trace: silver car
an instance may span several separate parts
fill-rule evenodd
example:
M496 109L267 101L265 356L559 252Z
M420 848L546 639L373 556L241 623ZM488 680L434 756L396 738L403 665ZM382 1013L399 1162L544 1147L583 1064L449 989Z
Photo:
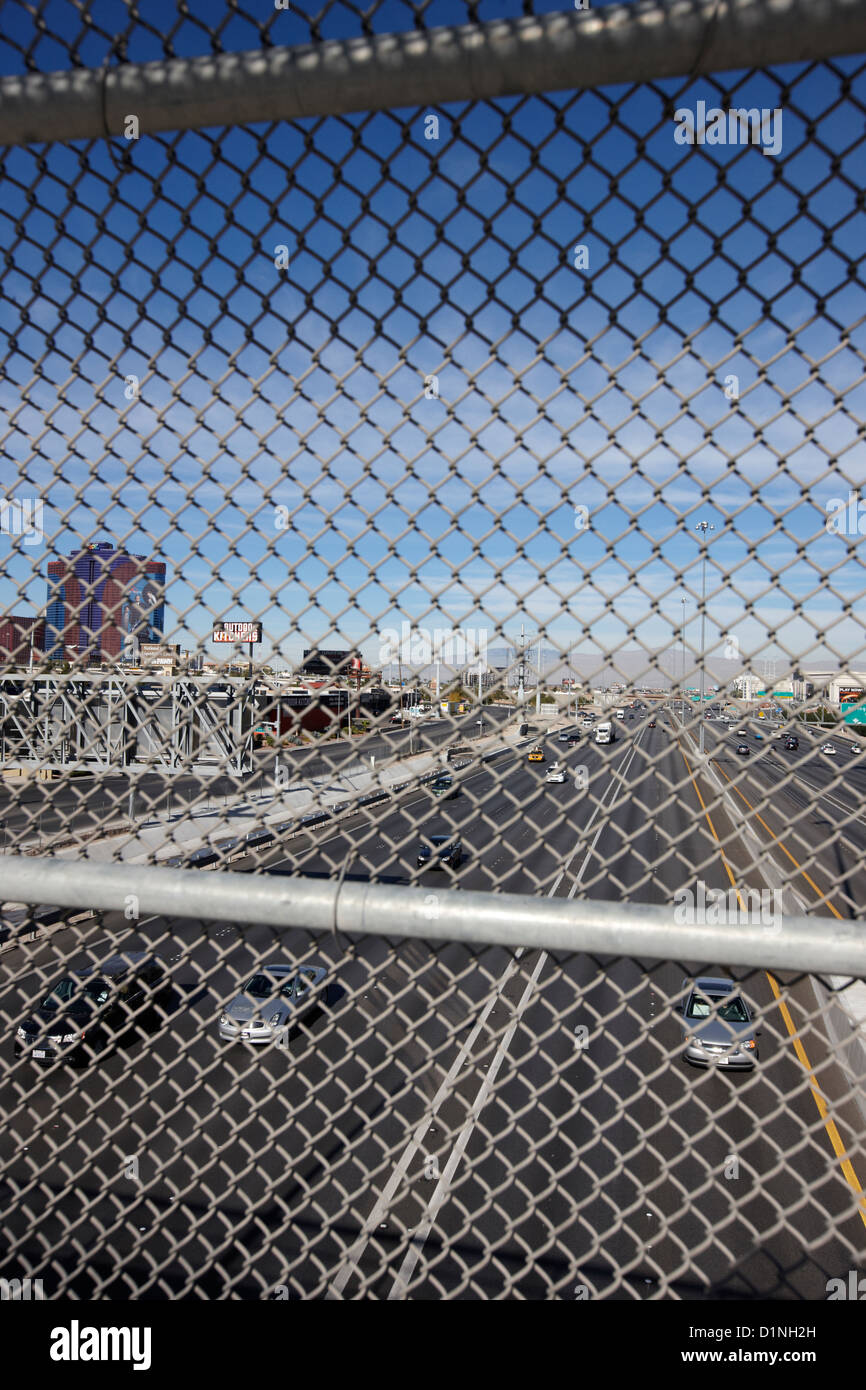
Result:
M242 991L229 1003L219 1019L219 1037L227 1041L239 1041L262 1045L286 1039L289 1028L297 1022L307 1008L329 1002L330 987L324 983L328 972L323 966L298 966L287 964L270 964L261 967L245 984Z
M681 1014L686 1043L685 1058L690 1064L707 1067L719 1065L731 1070L752 1070L758 1058L757 1038L762 1031L755 1028L749 1007L730 979L705 977L696 980L692 986L688 980L683 981L684 1002L676 1006Z

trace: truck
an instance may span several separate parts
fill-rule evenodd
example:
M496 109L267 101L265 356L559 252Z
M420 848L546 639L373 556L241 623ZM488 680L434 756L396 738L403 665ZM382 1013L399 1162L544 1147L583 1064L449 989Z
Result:
M440 710L443 715L452 715L465 714L467 711L467 702L465 699L447 698L440 701Z
M615 741L614 725L609 722L603 722L597 725L595 733L595 740L597 744L607 744Z
M471 758L473 755L473 749L468 745L463 745L457 744L451 746L447 751L445 757L446 764L456 761L459 758Z

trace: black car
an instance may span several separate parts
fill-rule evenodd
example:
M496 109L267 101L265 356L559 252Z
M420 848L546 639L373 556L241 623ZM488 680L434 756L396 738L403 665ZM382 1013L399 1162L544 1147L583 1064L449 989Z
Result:
M460 791L459 785L455 783L450 773L443 773L436 776L430 784L430 791L433 796L444 799L452 799L458 796Z
M574 731L568 735L567 743L572 744L581 742L583 735L578 731Z
M736 747L736 751L739 755L746 756L750 754L750 747L744 743L739 743Z
M799 748L799 739L795 736L786 736L784 743L785 750L795 750Z
M648 726L650 728L655 728L656 726L656 719L655 721L654 719L649 721Z
M165 1007L171 992L170 980L162 961L143 952L132 952L108 959L104 963L72 970L60 980L18 1028L15 1040L15 1056L26 1055L37 1061L50 1062L60 1058L74 1065L85 1066L121 1040L131 1040L148 1024L160 1021L159 1006Z
M429 842L422 845L417 856L417 867L442 868L446 865L452 868L458 868L463 858L462 844L459 838L446 835L434 835L430 837Z

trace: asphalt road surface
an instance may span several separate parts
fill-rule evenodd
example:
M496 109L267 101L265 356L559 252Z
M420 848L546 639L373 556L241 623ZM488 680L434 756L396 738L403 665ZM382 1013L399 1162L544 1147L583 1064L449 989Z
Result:
M16 778L0 781L0 847L12 848L19 843L39 846L49 853L53 842L64 843L75 836L92 836L106 825L128 823L130 790L134 792L133 815L137 823L161 814L181 814L184 810L218 804L220 798L252 794L272 787L276 757L297 781L334 772L374 755L379 760L437 748L457 735L468 742L505 725L512 713L507 709L485 706L483 726L479 728L476 715L439 721L419 722L414 728L386 729L380 734L337 739L314 745L260 750L253 755L254 767L243 775L219 773L209 767L198 773L149 773L140 769L108 775L101 773L47 782Z
M863 1117L817 1020L811 982L697 960L659 963L439 945L163 919L134 920L110 914L0 958L8 1059L15 1026L67 966L142 947L169 961L174 989L169 1016L144 1036L82 1072L20 1060L3 1076L3 1204L17 1248L4 1257L0 1273L43 1275L49 1298L65 1274L78 1297L272 1299L283 1285L292 1297L575 1299L581 1289L615 1298L826 1298L826 1281L862 1266L866 1233L849 1175L866 1181ZM666 713L654 727L628 719L612 747L544 740L545 763L529 764L526 746L457 773L461 794L443 802L421 787L273 850L249 869L424 883L432 895L469 888L669 904L684 884L729 889L728 864L741 886L762 886L745 826L809 908L853 917L864 900L862 756L843 769L802 739L799 762L751 738L755 753L740 759L732 731L708 724L706 769ZM335 997L300 1023L286 1050L220 1043L215 1030L221 1009L263 960L319 961L328 965ZM671 1006L694 971L735 977L760 1019L759 1065L752 1074L691 1071L682 1060L682 1028ZM466 857L455 872L417 869L418 842L436 833L460 836ZM546 770L557 759L569 772L565 785L545 783ZM810 1085L810 1067L831 1109L822 1118ZM799 1031L800 1056L785 1015ZM776 762L796 774L781 781Z

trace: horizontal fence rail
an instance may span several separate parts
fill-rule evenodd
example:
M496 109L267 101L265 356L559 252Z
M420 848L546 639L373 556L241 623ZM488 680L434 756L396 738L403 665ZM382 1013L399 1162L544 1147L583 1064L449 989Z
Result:
M502 17L479 21L475 0L316 0L315 6L156 0L142 6L4 4L0 23L0 871L1 1296L81 1300L488 1299L809 1301L854 1297L866 1253L866 449L864 445L866 34L865 0L677 0L533 12L537 0L502 0Z
M532 899L509 894L431 892L427 889L294 878L281 882L225 872L204 877L186 870L143 866L53 862L49 859L17 863L0 859L0 898L39 904L122 912L132 894L138 914L199 919L326 932L442 940L519 949L576 952L664 961L675 959L715 960L730 966L753 966L866 978L866 924L816 916L786 918L776 924L727 920L724 925L676 923L673 907L546 898Z
M678 0L666 5L642 2L580 13L560 13L397 35L146 64L10 77L0 80L0 146L122 136L130 112L147 132L192 129L448 103L689 75L858 53L866 49L866 15L859 0Z

